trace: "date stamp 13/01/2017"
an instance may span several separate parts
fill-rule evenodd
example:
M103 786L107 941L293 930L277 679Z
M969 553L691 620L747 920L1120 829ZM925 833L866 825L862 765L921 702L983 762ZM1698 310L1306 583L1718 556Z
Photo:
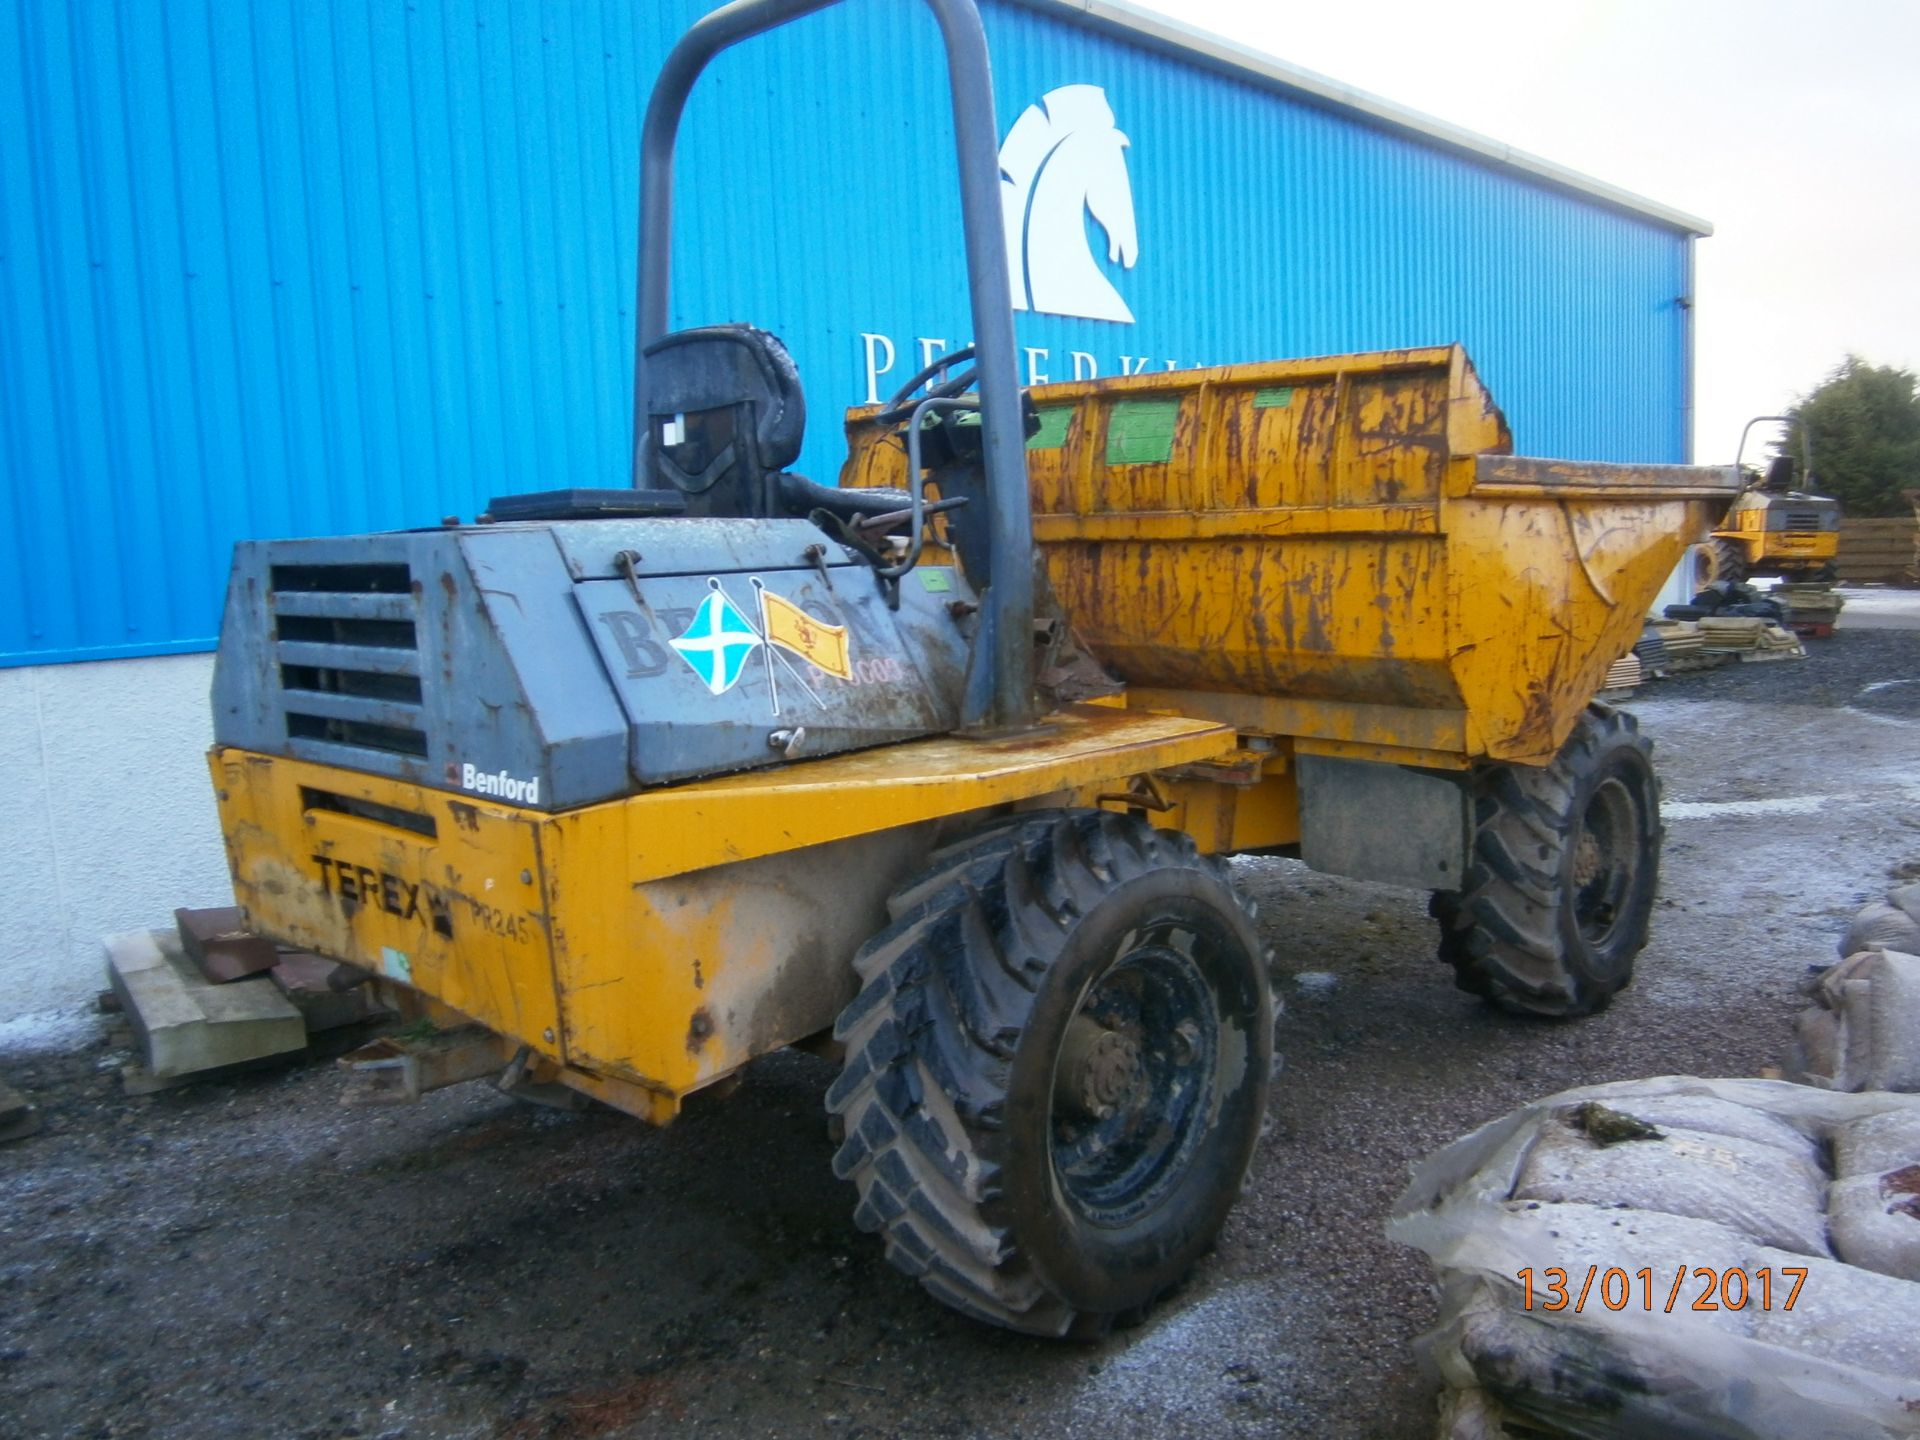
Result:
M1560 1267L1526 1268L1514 1273L1522 1288L1524 1310L1584 1313L1591 1303L1613 1313L1635 1308L1651 1314L1659 1304L1661 1313L1755 1309L1792 1311L1808 1274L1807 1267L1764 1267L1750 1271L1740 1268L1691 1267L1681 1264L1673 1273L1671 1286L1666 1285L1667 1273L1647 1266L1631 1272L1622 1267L1586 1266L1583 1276Z

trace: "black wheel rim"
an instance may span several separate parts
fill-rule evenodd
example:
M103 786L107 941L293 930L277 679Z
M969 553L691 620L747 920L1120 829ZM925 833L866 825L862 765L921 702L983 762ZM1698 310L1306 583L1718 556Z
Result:
M1605 947L1627 912L1640 867L1639 806L1625 779L1612 775L1597 786L1585 809L1573 854L1573 884L1575 919L1582 936L1594 947Z
M1051 1161L1060 1192L1084 1219L1098 1225L1119 1227L1152 1210L1178 1185L1206 1133L1218 1074L1219 1016L1217 1003L1195 954L1202 940L1195 930L1170 920L1126 936L1117 959L1088 988L1068 1025L1056 1063L1050 1123Z

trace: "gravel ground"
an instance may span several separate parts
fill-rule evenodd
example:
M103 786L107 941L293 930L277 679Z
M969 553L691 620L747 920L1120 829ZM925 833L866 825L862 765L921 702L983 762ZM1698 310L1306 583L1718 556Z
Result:
M1380 1223L1414 1159L1525 1100L1574 1084L1669 1072L1745 1075L1784 1055L1807 966L1826 962L1849 913L1900 874L1920 874L1920 630L1844 628L1806 661L1738 666L1650 685L1633 706L1660 748L1669 830L1662 895L1639 983L1600 1018L1556 1025L1499 1015L1455 990L1436 961L1423 896L1319 876L1288 860L1236 861L1278 952L1286 1070L1272 1102L1273 1129L1216 1254L1146 1325L1089 1348L1033 1342L978 1328L923 1299L850 1224L851 1192L832 1179L821 1108L829 1068L803 1055L770 1056L732 1098L655 1133L609 1112L557 1115L463 1086L396 1111L342 1111L338 1072L318 1064L129 1100L101 1023L0 1031L0 1072L45 1109L47 1131L0 1154L0 1433L25 1436L572 1440L679 1433L958 1436L1410 1436L1431 1433L1435 1385L1419 1371L1412 1342L1434 1314L1425 1262L1384 1242Z

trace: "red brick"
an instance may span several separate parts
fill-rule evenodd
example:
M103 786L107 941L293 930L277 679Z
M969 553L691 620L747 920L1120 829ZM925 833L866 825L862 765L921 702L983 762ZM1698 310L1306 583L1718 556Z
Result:
M371 986L364 983L337 989L336 978L343 981L357 972L351 967L306 952L287 952L270 971L275 984L303 1015L310 1034L383 1017L391 1012L378 1001Z
M205 978L214 983L230 982L271 969L280 959L277 945L248 931L237 906L201 909L176 909L175 919L183 947Z

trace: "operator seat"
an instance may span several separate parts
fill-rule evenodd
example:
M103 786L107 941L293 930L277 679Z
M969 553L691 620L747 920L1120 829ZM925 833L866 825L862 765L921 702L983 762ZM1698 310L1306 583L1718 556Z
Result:
M901 510L911 503L906 491L892 489L845 490L819 485L784 469L799 456L805 429L805 406L796 366L783 343L770 333L748 325L727 324L669 333L644 349L649 433L645 478L654 487L685 496L685 515L736 518L823 515L845 520ZM829 521L824 527L838 538L845 533Z
M782 342L770 333L747 325L727 324L669 333L645 347L648 484L685 494L687 515L756 518L780 515L779 476L800 454L805 426L805 405L796 367Z

